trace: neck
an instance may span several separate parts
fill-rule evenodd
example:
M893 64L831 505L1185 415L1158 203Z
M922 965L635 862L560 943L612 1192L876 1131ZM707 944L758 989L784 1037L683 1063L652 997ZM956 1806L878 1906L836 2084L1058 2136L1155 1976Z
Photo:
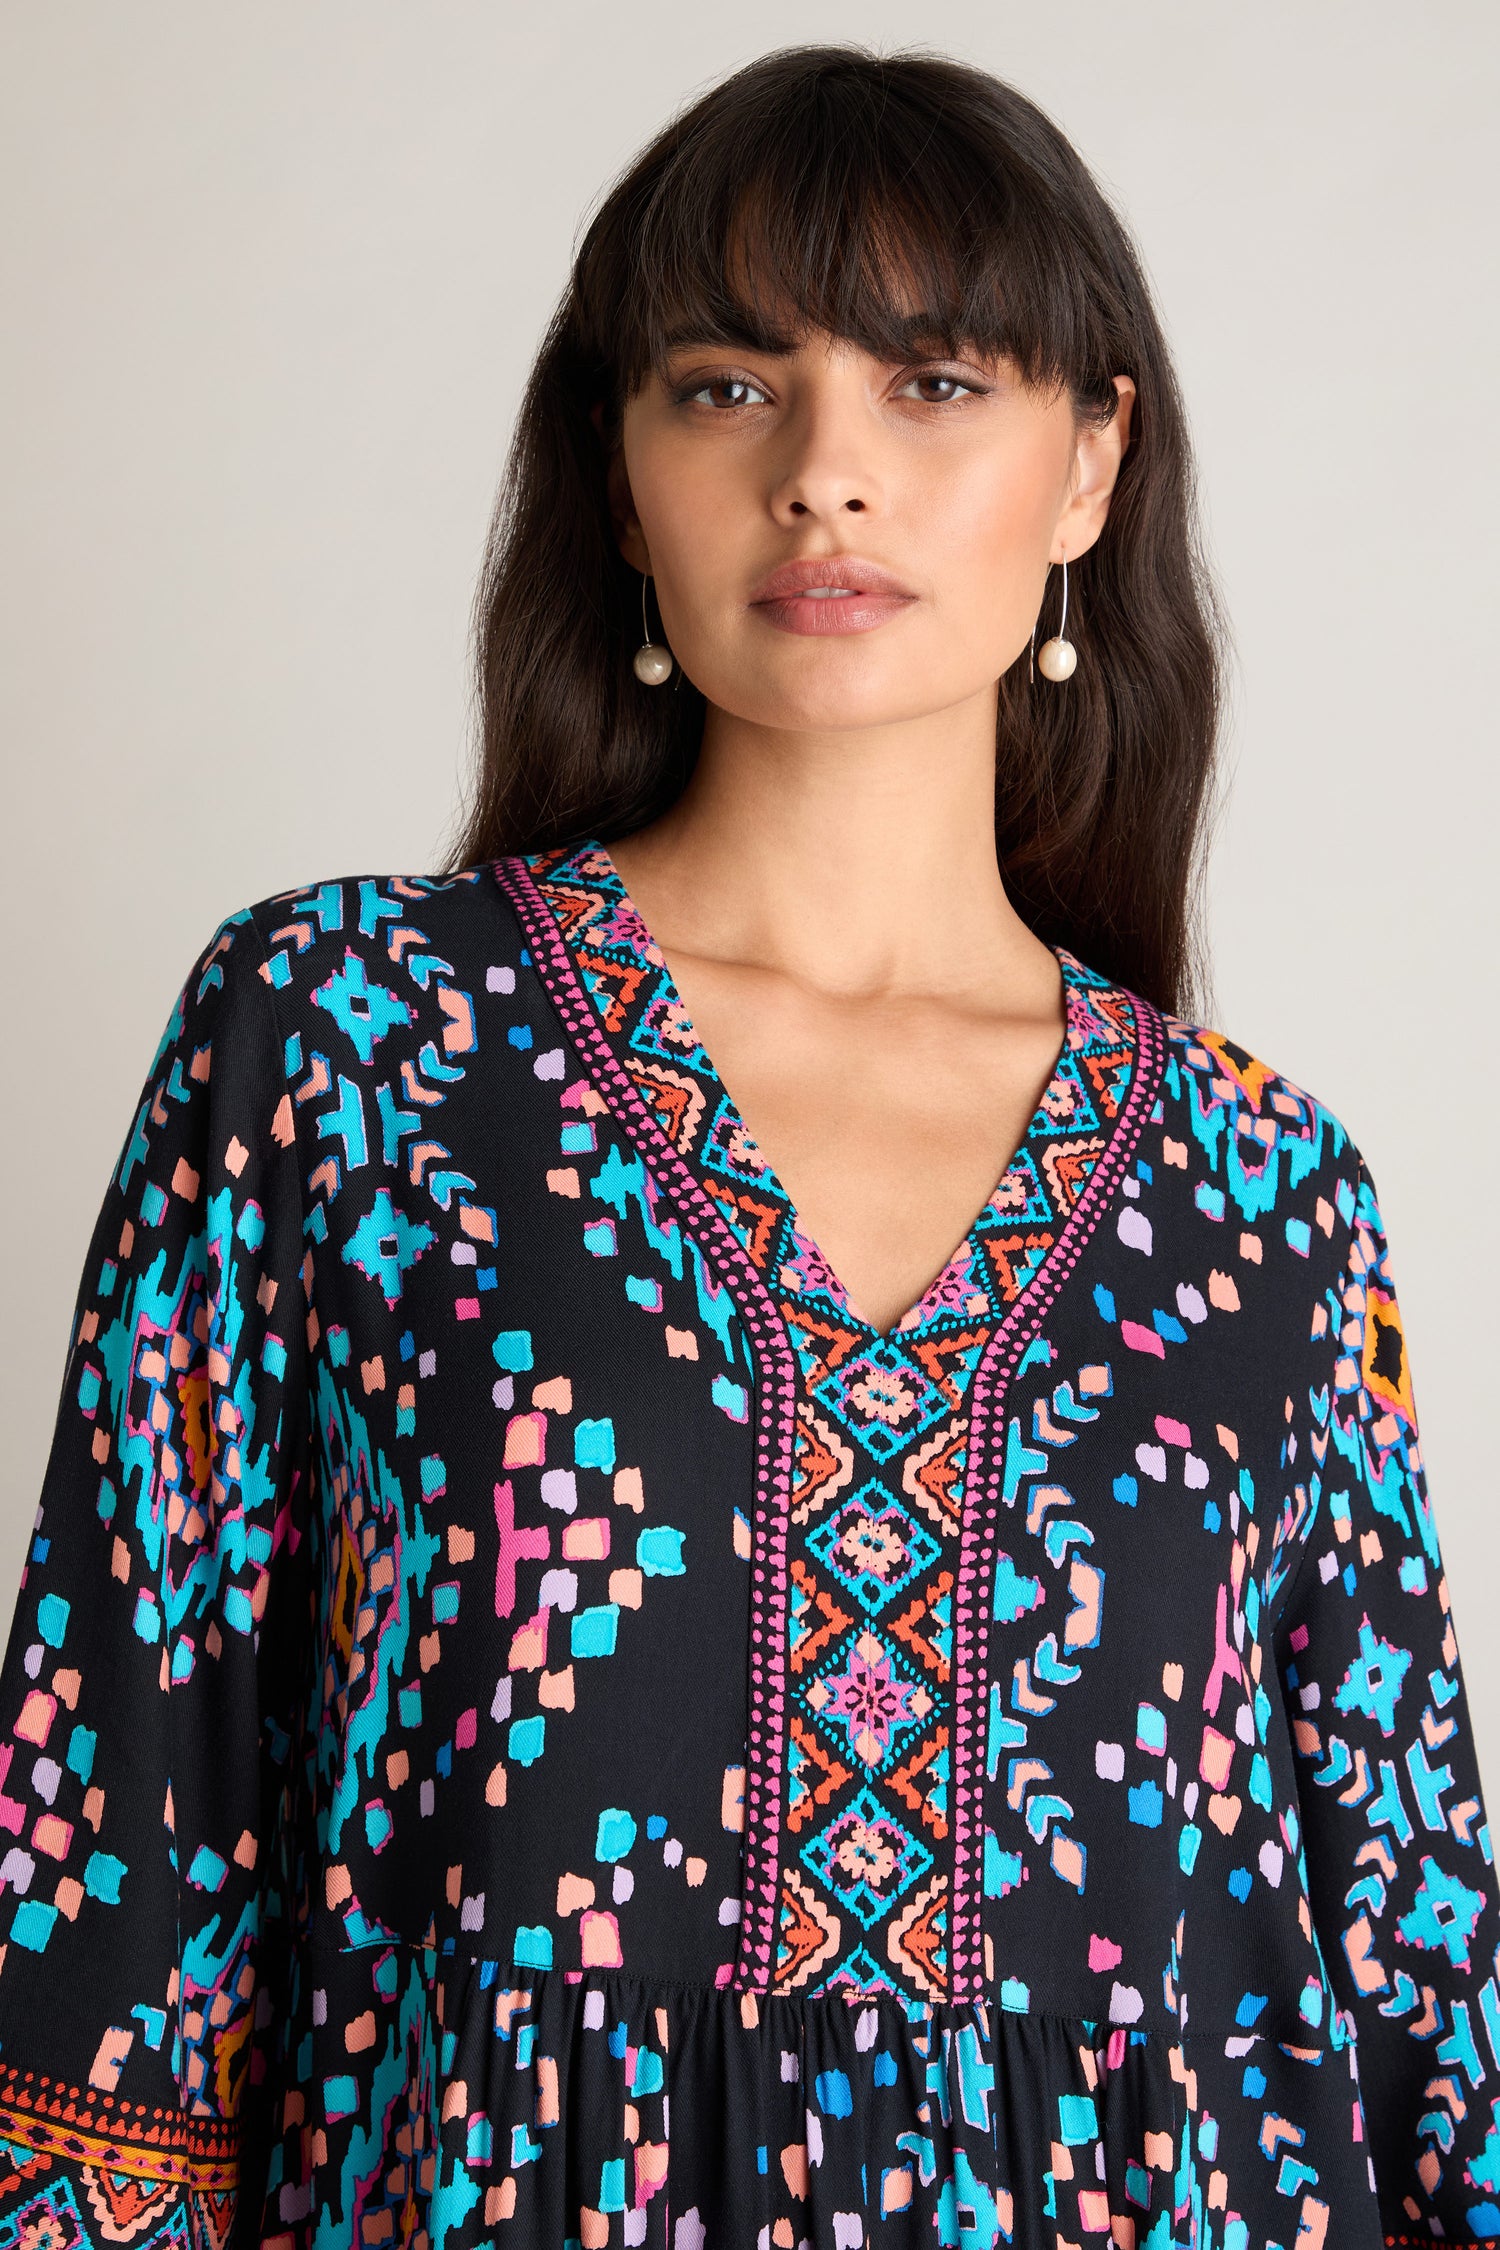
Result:
M940 992L1026 1008L1031 990L1043 1013L1057 1005L1057 961L1021 921L1007 897L994 846L995 705L992 694L960 709L885 727L813 734L761 728L710 708L697 765L680 799L653 823L610 846L622 878L663 947L670 951L774 969L809 987L864 998Z

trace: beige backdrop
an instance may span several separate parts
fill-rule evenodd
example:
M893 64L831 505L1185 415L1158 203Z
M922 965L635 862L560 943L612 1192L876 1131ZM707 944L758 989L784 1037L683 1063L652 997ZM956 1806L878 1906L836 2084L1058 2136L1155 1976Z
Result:
M1237 632L1232 788L1213 875L1218 1021L1340 1112L1370 1158L1391 1233L1482 1765L1500 1809L1500 1527L1495 1514L1494 729L1497 324L1491 135L1500 16L1489 0L1204 7L1201 0L1077 0L1065 11L956 0L945 9L773 0L741 13L674 6L337 3L0 0L0 447L3 457L0 713L8 871L3 890L5 1255L0 1618L11 1603L51 1431L74 1289L93 1216L162 1025L192 957L226 911L322 874L430 868L449 823L470 721L465 647L471 592L515 400L586 205L677 101L753 53L804 38L929 39L1013 79L1063 123L1135 226L1176 348L1199 447L1209 531Z

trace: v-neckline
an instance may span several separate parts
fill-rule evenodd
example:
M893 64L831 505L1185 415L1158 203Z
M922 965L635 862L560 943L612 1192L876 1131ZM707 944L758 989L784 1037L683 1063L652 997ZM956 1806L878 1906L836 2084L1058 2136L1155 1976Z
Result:
M636 1047L644 1016L636 1003L617 1011L611 964L587 953L590 933L599 936L596 917L607 905L608 943L635 955L642 973L655 979L646 1007L653 1027L646 1046L669 1054L713 1096L708 1129L686 1136L712 1194L715 1170L754 1180L777 1209L793 1256L781 1260L777 1279L796 1296L823 1296L868 1346L905 1351L935 1319L955 1312L974 1320L993 1311L981 1237L990 1229L1023 1226L1039 1179L1030 1158L1075 1123L1085 1129L1102 1121L1079 1111L1089 1098L1073 1059L1087 1046L1099 1047L1101 994L1130 1004L1062 947L1052 946L1064 982L1064 1031L1049 1077L1023 1138L1008 1158L994 1186L938 1271L889 1328L880 1328L856 1309L837 1270L802 1222L795 1203L745 1119L692 1021L671 967L604 840L593 836L570 847L521 855L553 905L576 882L594 893L594 901L566 942L610 1030L623 1031L627 1012L634 1021L628 1042ZM1123 1066L1128 1081L1132 1038L1125 1049L1105 1059ZM1104 1144L1087 1144L1086 1177ZM1112 1014L1106 1028L1118 1038L1124 1027ZM1118 1097L1103 1104L1110 1119L1118 1115ZM1051 1246L1032 1235L1038 1253Z

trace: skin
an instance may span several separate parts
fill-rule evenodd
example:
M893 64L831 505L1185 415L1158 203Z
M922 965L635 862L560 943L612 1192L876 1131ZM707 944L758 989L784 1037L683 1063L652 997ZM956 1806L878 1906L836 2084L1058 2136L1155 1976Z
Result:
M662 817L609 847L628 891L664 954L694 1027L760 1149L861 1316L889 1332L935 1278L1010 1164L1054 1066L1065 1028L1060 966L1011 908L995 856L993 815L998 679L1028 645L1051 563L1076 558L1100 535L1129 435L1134 383L1115 377L1120 409L1106 430L1078 426L1069 397L1030 391L1007 364L967 357L889 363L816 330L785 355L687 344L630 399L607 473L611 516L622 555L652 579L652 627L708 702L701 755L687 790ZM884 564L916 597L871 631L817 637L780 630L748 597L769 570L790 559L845 553ZM1068 693L1038 673L1033 693Z

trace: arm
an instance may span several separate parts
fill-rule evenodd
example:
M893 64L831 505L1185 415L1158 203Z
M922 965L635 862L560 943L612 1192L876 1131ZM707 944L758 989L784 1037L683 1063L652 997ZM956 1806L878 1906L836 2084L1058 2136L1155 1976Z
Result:
M243 915L223 927L194 966L160 1046L93 1235L78 1300L55 1433L0 1686L0 2236L79 2211L140 2238L175 2221L189 2239L220 2239L241 2187L252 2202L268 2136L259 2115L288 1930L302 1709L307 1692L306 1365L309 1344L298 1180L279 1051L255 925Z
M1500 1995L1496 1977L1500 1903L1450 1599L1420 1452L1409 1368L1378 1201L1361 1165L1346 1267L1315 1319L1314 1340L1326 1344L1327 1451L1313 1478L1316 1503L1276 1630L1276 1656L1293 1725L1306 1879L1317 1937L1335 1993L1353 2025L1366 2138L1386 2233L1421 2240L1436 2232L1449 2244L1500 2240Z

